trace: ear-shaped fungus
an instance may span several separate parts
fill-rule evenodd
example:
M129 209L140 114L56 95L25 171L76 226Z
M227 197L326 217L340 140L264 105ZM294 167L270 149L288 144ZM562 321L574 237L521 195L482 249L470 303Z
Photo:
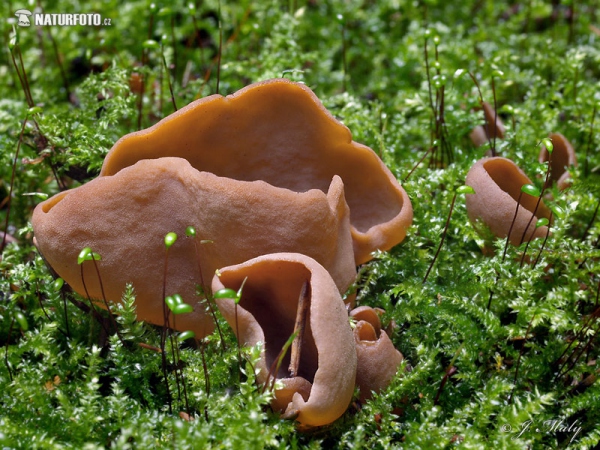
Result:
M547 234L547 226L536 227L537 219L542 218L550 219L550 211L541 200L536 211L538 198L522 192L516 219L517 203L523 185L532 183L522 170L511 160L500 157L493 157L480 159L472 166L467 175L465 183L473 188L476 194L466 195L466 205L469 218L475 228L485 235L485 228L489 229L495 236L502 238L507 237L510 229L509 241L516 246L520 245L523 237L524 242ZM535 209L535 218L530 221ZM515 219L511 231L511 224Z
M296 375L289 375L290 356L289 351L284 357L277 376L284 388L276 391L273 406L288 415L297 416L296 420L303 426L318 426L331 423L343 414L351 400L355 383L356 365L356 350L346 308L335 285L326 270L314 260L301 254L282 253L262 256L235 266L222 268L213 279L212 286L214 292L227 287L236 291L243 285L241 299L237 307L237 325L236 320L236 307L234 299L216 299L217 306L236 334L240 343L245 346L253 346L260 342L264 344L262 356L257 365L259 383L269 383L268 375L285 343L296 329L300 296L304 295L305 312L304 329L297 337L302 343Z
M348 208L344 198L343 182L335 176L326 194L316 189L301 193L275 187L261 181L239 181L196 170L183 158L161 158L140 161L112 176L100 177L78 188L59 194L36 206L32 221L38 247L50 265L76 292L85 295L77 256L83 247L90 247L103 258L97 263L107 300L119 301L127 283L134 283L138 318L157 324L163 324L163 303L162 292L165 255L164 235L168 232L176 232L181 238L169 249L166 279L166 295L179 293L187 303L196 304L196 286L202 279L209 283L217 268L242 262L262 254L284 251L300 251L316 259L329 270L338 290L345 291L354 280L356 272L349 229ZM192 329L200 337L213 330L212 322L206 314L203 306L197 305L194 313L177 316L177 329ZM84 263L84 280L91 298L102 299L101 287L92 263ZM198 239L213 240L212 244L200 245L198 258L193 241L184 237L187 226L195 227Z
M482 107L485 119L485 124L476 126L469 135L473 143L478 148L494 138L503 139L505 135L505 127L502 121L490 104L486 102L483 102ZM496 120L494 125L494 119Z
M561 133L551 133L549 136L553 145L553 149L551 161L550 176L548 183L556 182L559 189L562 190L569 186L570 174L567 168L572 167L577 165L576 155L572 145ZM548 161L548 152L545 146L542 146L539 156L539 162L544 162Z
M352 310L349 315L357 321L354 330L357 355L357 368L356 383L360 389L360 398L362 402L371 398L373 392L379 392L389 385L403 360L403 355L396 349L385 331L381 329L381 324L378 311L368 306L362 306Z
M333 175L339 175L344 183L346 199L351 211L351 225L356 265L372 259L371 253L377 249L387 250L403 240L413 217L412 207L406 193L380 159L370 148L353 141L350 131L330 114L311 90L304 85L283 79L275 79L251 85L227 97L214 95L195 101L146 130L126 135L117 142L106 157L101 172L102 176L112 175L140 160L170 156L186 158L196 169L243 181L262 180L274 186L301 192L316 188L326 192Z

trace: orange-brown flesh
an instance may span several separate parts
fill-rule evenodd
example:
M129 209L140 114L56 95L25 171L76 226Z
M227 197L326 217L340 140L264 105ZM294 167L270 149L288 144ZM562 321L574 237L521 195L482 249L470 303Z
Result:
M198 303L195 285L200 283L199 262L202 267L203 280L208 284L217 268L242 262L265 253L284 251L301 251L312 256L328 268L343 293L353 281L356 273L348 217L341 180L335 177L327 194L315 189L301 194L272 186L262 181L244 182L221 177L194 169L186 160L179 158L162 158L153 160L142 160L112 176L100 177L78 188L60 194L36 206L32 220L38 248L55 271L80 294L86 295L76 257L85 246L103 256L98 264L107 300L116 302L121 299L126 283L131 282L135 288L138 319L163 324L162 286L165 252L164 237L167 232L176 232L179 238L169 251L166 295L181 293L185 302L196 305L196 313L177 316L177 328L194 330L199 337L212 330L212 321ZM84 279L91 298L102 299L97 276L91 261L84 264ZM187 226L195 226L198 239L212 240L213 243L199 244L199 261L192 240L184 236Z
M330 423L342 415L349 405L353 393L356 371L356 350L345 306L327 271L315 261L303 254L281 253L262 256L238 265L221 269L213 279L212 288L215 292L222 288L239 289L246 278L237 310L237 332L235 319L236 311L235 302L231 299L218 299L217 304L222 314L236 333L243 345L256 345L259 341L264 343L263 356L257 365L259 382L266 383L269 370L284 344L294 331L294 325L299 296L304 282L309 281L311 295L298 373L301 378L312 384L309 397L305 399L306 389L293 393L285 411L298 413L297 421L304 426L318 426ZM289 352L283 359L278 377L293 387L298 381L286 377L289 360ZM290 399L290 392L285 390L285 399ZM275 404L283 410L280 398Z
M486 122L484 127L486 135L492 139L495 137L498 139L504 139L505 135L505 127L500 117L489 103L485 102L482 104ZM494 119L496 119L496 122L494 126Z
M403 355L396 349L385 331L381 330L377 312L368 307L359 307L364 309L353 317L365 317L368 320L360 320L356 324L354 331L357 355L357 370L356 383L360 390L360 398L363 402L371 398L373 392L379 393L388 386L397 372L399 367L403 360ZM371 309L372 313L367 315L366 308ZM368 321L378 317L374 324Z
M227 97L214 95L191 103L149 129L127 135L119 140L106 157L101 172L102 176L112 175L140 160L170 156L184 157L198 170L211 172L219 176L248 181L263 180L275 186L301 192L316 188L326 191L333 176L338 174L344 182L346 198L351 212L351 222L356 264L368 261L375 250L387 250L403 240L412 221L412 206L405 191L375 153L369 148L353 141L350 131L330 114L311 90L302 84L283 79L275 79L251 85Z
M571 143L560 133L551 133L549 136L553 144L553 148L550 171L550 179L548 184L555 181L561 190L567 187L569 184L568 180L570 175L567 169L577 165L577 161L575 151ZM545 146L542 146L539 157L539 162L544 162L548 161L548 152Z
M517 202L521 188L525 184L531 184L531 180L510 160L500 157L482 158L474 164L467 175L465 183L475 189L475 194L467 194L465 199L469 218L477 229L482 223L495 235L502 238L507 236L517 209ZM514 245L519 245L525 229L531 218L538 199L523 192L514 225L511 231L510 242ZM541 201L525 235L525 240L546 236L547 226L536 227L537 219L542 218L550 218L550 212L543 202Z

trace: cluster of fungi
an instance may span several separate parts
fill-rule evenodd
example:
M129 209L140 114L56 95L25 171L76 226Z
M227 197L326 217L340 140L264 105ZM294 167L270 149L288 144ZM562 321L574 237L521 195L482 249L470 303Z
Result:
M572 145L561 133L550 133L549 137L543 141L538 159L540 163L549 163L542 191L538 193L536 189L529 191L523 187L532 186L532 181L517 164L508 158L496 156L494 152L490 152L471 167L466 178L466 184L474 189L475 194L466 196L466 205L469 218L473 225L481 235L505 238L513 245L518 246L533 239L547 236L553 217L552 211L546 206L542 198L543 192L555 183L559 191L569 187L571 182L571 174L569 170L577 165L576 155ZM477 127L471 132L470 137L474 145L478 147L489 141L505 138L505 127L497 114L489 104L484 103L482 107L486 123ZM485 250L492 250L487 241Z
M344 296L356 278L356 267L370 260L376 250L386 251L403 240L413 220L412 206L407 194L373 150L353 141L349 129L336 120L307 86L279 78L251 85L227 97L215 95L193 102L150 128L122 137L106 156L100 175L88 183L57 195L36 206L32 220L36 245L48 264L77 292L96 300L119 301L128 282L135 288L137 319L160 325L164 323L163 278L167 295L177 293L195 306L192 312L178 316L175 329L192 330L199 338L213 332L214 322L206 301L195 296L199 283L205 292L244 288L240 299L216 298L215 303L243 346L263 343L257 378L260 383L268 383L269 371L289 337L302 325L297 348L283 358L271 406L303 427L326 425L340 417L349 406L357 385L363 400L390 384L403 358L381 326L379 310L364 306L354 309L354 295ZM184 233L190 225L198 238L211 242L199 249L182 239L169 248L168 272L163 277L165 232ZM94 265L78 266L78 253L88 247L103 257L96 265L103 279L96 278Z
M78 293L118 302L127 283L135 286L138 319L164 325L164 292L178 294L195 305L193 311L177 318L176 328L207 337L215 328L206 300L196 297L199 283L204 293L242 291L240 298L218 298L213 300L243 346L262 344L262 354L256 369L259 383L274 385L272 408L297 421L301 428L326 425L340 417L349 406L357 386L362 402L388 386L404 359L380 324L381 309L355 305L355 295L345 295L356 279L357 266L369 261L376 250L386 251L403 241L414 216L408 195L373 150L353 141L349 129L336 120L308 87L281 78L253 84L227 97L215 95L193 102L150 128L122 137L106 156L100 175L85 185L58 194L37 206L32 219L36 245L50 266ZM542 200L520 190L532 181L511 160L494 156L476 161L465 181L475 191L465 199L470 220L483 233L505 238L515 245L548 234L548 229L530 218L553 218ZM555 181L561 189L569 184L567 167L575 164L573 148L562 135L552 134L555 151L551 159L548 183ZM504 127L489 105L483 105L487 124L474 129L471 137L476 147L504 135ZM170 247L168 271L162 276L165 232L184 233L189 226L209 245L195 246L183 240ZM88 247L103 256L97 266L103 275L103 284L91 266L78 266L79 250ZM271 382L271 370L289 339L296 332L291 354L285 354ZM543 147L539 162L546 161L551 154Z

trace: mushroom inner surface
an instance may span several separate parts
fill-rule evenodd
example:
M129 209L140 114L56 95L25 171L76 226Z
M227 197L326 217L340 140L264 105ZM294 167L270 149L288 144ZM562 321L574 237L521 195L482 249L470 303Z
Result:
M531 184L531 181L512 164L508 161L500 159L495 159L484 163L484 167L486 171L492 179L500 188L503 191L510 195L515 201L519 201L519 196L521 191L521 187L526 184ZM538 198L525 193L522 193L520 201L520 205L532 212L535 210ZM539 206L536 216L540 216Z
M225 273L221 274L221 280L224 285L237 291L241 286L246 277L239 306L252 314L262 329L265 337L265 351L266 367L270 368L277 359L281 350L294 331L297 307L303 284L311 279L311 273L302 263L288 263L283 265L278 261L266 261L256 266L249 267L241 273ZM318 366L318 354L310 326L311 318L311 300L307 311L300 362L297 375L302 377L312 383ZM288 369L290 362L290 348L283 358L278 374L278 378L286 378L290 376ZM289 267L292 264L297 267Z
M68 194L68 190L64 192L54 196L48 201L43 204L42 209L44 213L47 213L57 204Z

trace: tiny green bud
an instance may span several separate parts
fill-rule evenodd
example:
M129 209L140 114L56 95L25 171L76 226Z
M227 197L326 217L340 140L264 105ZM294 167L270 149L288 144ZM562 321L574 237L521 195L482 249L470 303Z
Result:
M465 70L463 69L457 69L454 74L453 77L455 79L457 79L461 77L465 72Z
M168 296L166 297L165 298L165 302L170 310L173 311L177 304L173 296Z
M170 232L165 235L164 242L167 249L169 248L176 242L177 238L177 234L173 232Z
M550 138L543 138L541 142L548 152L550 155L553 151L553 144Z
M565 212L563 208L555 204L553 205L549 205L550 208L555 216L562 218L565 216Z
M228 288L224 288L219 290L213 294L213 298L218 299L222 299L226 298L235 299L237 295L236 291L233 290Z
M142 44L143 48L150 49L157 49L159 48L159 44L154 40L150 39L148 40L147 40Z
M41 107L37 106L35 106L28 109L28 115L34 115L42 112L43 111Z
M188 226L185 232L187 237L195 237L196 235L196 231L194 227L192 226Z
M18 44L18 36L16 33L12 35L9 41L9 49L12 51L14 47Z
M191 305L184 303L180 304L177 304L172 310L173 313L177 315L180 314L189 313L193 311L193 307Z
M549 224L549 220L546 218L541 218L537 220L536 224L536 228L541 228L539 227L545 226Z
M58 291L62 288L64 284L64 280L63 279L59 277L52 283L52 287L54 291Z
M188 339L193 338L195 337L195 333L192 331L190 329L179 334L178 339L180 341L184 341Z
M26 318L22 312L18 311L15 314L15 319L19 325L21 329L21 330L26 331L28 330L28 323Z
M456 191L457 194L475 194L475 191L473 187L466 185L464 185L457 188Z
M234 299L236 304L240 304L239 303L241 299L243 289L248 278L249 277L245 277L240 287L236 293Z
M538 188L530 184L526 184L521 187L521 191L526 194L536 197L539 197L541 194Z
M90 261L92 260L99 261L103 258L97 253L92 251L93 250L89 247L85 247L85 248L81 250L80 254L78 256L78 264L80 265L85 261Z

